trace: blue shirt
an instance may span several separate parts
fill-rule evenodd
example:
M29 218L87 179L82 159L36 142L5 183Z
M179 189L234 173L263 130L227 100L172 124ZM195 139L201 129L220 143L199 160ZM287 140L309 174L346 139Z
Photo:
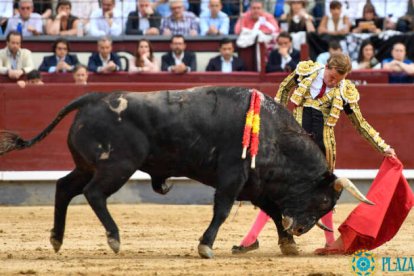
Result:
M409 75L405 73L401 72L390 72L389 75L389 83L411 83L413 82L413 78ZM382 65L383 65L392 61L394 59L392 58L388 58L383 60ZM414 63L410 60L409 59L405 59L403 62L403 63L407 64L411 64Z
M215 26L217 30L218 30L220 35L228 35L229 33L229 19L228 15L221 11L218 13L216 18L212 18L210 10L207 11L200 14L200 35L207 35L208 30L211 26Z

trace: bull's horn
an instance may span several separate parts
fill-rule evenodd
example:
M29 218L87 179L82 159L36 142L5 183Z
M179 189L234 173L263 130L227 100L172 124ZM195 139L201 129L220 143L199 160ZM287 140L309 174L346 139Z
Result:
M323 222L318 221L316 224L318 227L325 231L332 232L333 232L333 230L322 223Z
M339 178L335 181L334 186L334 187L336 191L340 191L344 188L345 189L349 192L356 198L360 201L366 203L370 205L375 205L372 201L368 200L359 190L349 179L345 178Z
M289 230L293 225L293 218L288 216L283 216L282 219L282 224L284 228L285 231Z

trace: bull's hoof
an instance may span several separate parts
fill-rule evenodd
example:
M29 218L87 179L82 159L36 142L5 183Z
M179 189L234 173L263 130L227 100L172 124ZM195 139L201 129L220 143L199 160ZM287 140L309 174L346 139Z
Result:
M113 238L109 237L108 237L107 241L109 246L114 252L114 253L118 253L120 250L120 242L117 240Z
M198 252L200 256L200 257L208 259L212 259L214 256L212 249L208 246L200 243L198 246Z
M243 254L253 250L255 250L259 248L259 243L257 239L254 243L248 246L242 246L244 245L236 246L236 245L232 247L232 254Z
M59 251L62 245L62 242L60 242L54 238L52 237L50 237L50 242L56 254Z
M299 251L297 246L295 242L293 241L288 241L284 240L286 241L281 241L279 244L280 249L283 255L299 255Z
M159 188L153 190L155 191L155 192L160 194L163 195L167 194L173 187L175 185L173 184L169 186L167 184L163 183Z
M56 236L54 230L52 229L51 231L50 242L56 254L59 251L62 245L62 242L56 239Z

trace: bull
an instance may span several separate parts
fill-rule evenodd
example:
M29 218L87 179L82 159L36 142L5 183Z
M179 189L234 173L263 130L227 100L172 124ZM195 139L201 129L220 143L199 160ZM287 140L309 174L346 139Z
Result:
M150 174L153 190L161 194L167 193L170 188L164 183L169 177L184 176L215 188L213 216L210 224L200 239L197 253L204 258L213 258L212 247L219 229L229 214L235 200L248 200L263 210L274 220L279 238L279 245L283 254L298 254L293 235L302 235L311 229L315 224L324 227L317 221L333 208L344 187L351 190L360 200L370 203L349 181L339 179L329 171L325 158L318 147L294 119L290 112L271 98L260 93L261 100L260 143L255 169L250 168L250 158L242 159L242 139L246 112L249 107L251 91L245 88L229 87L202 87L181 91L170 91L139 93L129 92L89 93L74 100L62 109L48 126L31 140L24 140L13 132L2 131L0 135L0 155L13 150L21 150L32 146L46 137L68 113L78 110L68 135L67 144L75 164L73 171L57 181L55 198L54 223L50 238L54 250L58 253L63 242L67 209L72 198L83 193L88 202L106 230L108 244L116 254L120 248L120 238L118 228L107 208L106 199L121 188L137 169Z

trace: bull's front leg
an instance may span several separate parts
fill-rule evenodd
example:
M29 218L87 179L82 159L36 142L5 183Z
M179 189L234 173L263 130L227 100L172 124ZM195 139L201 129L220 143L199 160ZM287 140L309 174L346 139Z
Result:
M281 251L283 255L298 255L299 253L298 248L294 240L293 236L286 231L285 232L284 227L282 223L282 214L279 209L275 207L274 203L270 203L268 202L262 206L258 206L271 217L275 223L277 230L279 238L278 243Z
M213 218L209 226L200 239L200 242L198 246L198 251L199 255L203 258L213 258L213 254L212 247L217 235L219 229L222 224L228 216L233 205L235 200L222 192L216 191L214 202Z

